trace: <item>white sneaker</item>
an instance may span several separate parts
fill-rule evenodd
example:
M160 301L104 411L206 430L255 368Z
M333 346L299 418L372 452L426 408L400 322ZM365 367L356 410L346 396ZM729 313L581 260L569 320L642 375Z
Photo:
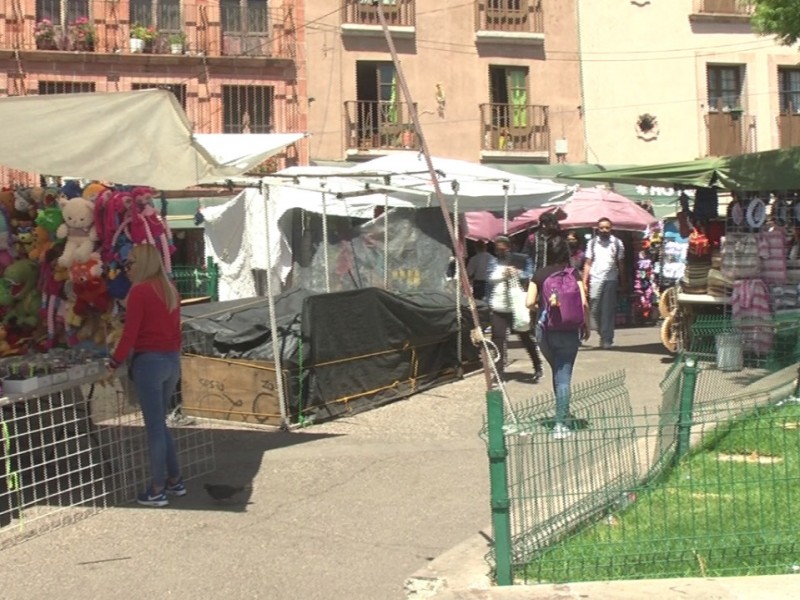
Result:
M573 435L572 431L564 425L558 422L553 429L553 439L562 440L567 438Z

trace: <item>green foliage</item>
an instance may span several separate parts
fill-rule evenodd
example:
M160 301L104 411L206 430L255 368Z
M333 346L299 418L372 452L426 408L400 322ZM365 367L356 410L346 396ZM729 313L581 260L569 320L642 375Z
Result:
M795 0L755 0L755 8L752 21L755 30L764 35L774 34L783 45L794 45L800 37L800 3Z

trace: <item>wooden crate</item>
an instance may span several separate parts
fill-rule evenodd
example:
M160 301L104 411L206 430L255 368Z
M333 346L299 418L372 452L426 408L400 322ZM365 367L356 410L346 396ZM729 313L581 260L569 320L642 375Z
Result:
M231 360L192 355L182 355L181 403L185 414L205 418L273 425L281 425L279 400L274 362ZM284 371L284 391L288 380L288 372Z

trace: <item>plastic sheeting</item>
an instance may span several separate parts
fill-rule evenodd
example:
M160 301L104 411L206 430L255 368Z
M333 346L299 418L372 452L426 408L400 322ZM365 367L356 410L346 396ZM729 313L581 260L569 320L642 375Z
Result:
M368 221L343 217L328 217L328 269L330 276L330 292L369 287L384 287L384 280L391 291L442 291L454 289L454 283L446 279L446 271L452 251L440 208L416 209L395 208L390 210L387 217L383 215ZM326 291L325 254L323 250L323 221L321 215L295 209L285 216L281 224L284 230L290 229L289 237L294 240L294 266L292 278L293 285L319 291ZM384 268L385 246L384 235L387 222L389 231L388 248L388 272Z

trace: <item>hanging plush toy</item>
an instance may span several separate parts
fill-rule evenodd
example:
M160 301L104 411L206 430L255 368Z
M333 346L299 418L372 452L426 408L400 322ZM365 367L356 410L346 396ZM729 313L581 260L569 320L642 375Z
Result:
M107 312L111 307L112 301L108 294L106 283L102 276L102 267L99 254L93 253L86 262L74 262L70 268L70 279L76 299L72 312L79 317L83 317L92 309L101 313Z
M94 249L94 244L97 239L97 235L94 226L94 207L91 201L79 197L68 200L61 198L58 200L62 210L64 222L57 230L57 238L67 240L58 263L65 267L69 267L75 262L86 262Z
M0 305L10 307L4 318L4 324L15 322L20 326L35 328L39 322L39 312L41 300L37 286L39 266L36 262L26 259L16 261L7 267L3 275L4 285L0 286Z
M166 272L171 274L171 255L175 250L171 238L171 234L168 226L155 209L153 199L154 189L145 187L136 187L131 192L133 203L131 207L130 228L130 237L134 244L146 243L155 246L160 251Z
M4 269L14 261L15 257L13 250L11 235L10 224L5 210L0 205L0 275Z

